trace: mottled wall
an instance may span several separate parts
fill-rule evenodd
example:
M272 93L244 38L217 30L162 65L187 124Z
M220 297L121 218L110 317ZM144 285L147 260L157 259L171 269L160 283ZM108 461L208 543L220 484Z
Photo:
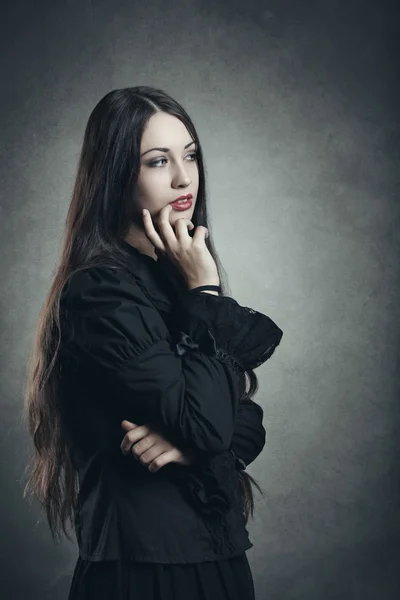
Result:
M248 524L254 548L248 552L259 600L393 600L400 597L398 484L399 364L399 128L396 44L398 21L394 2L305 0L222 2L54 1L4 3L1 31L3 69L1 103L1 377L1 565L2 597L15 600L65 599L77 554L76 544L53 547L46 524L38 521L40 508L29 509L22 497L21 475L31 443L20 423L24 367L37 317L54 269L86 120L95 104L111 89L141 84L159 86L182 102L195 121L205 151L213 231L235 300L269 314L285 332L282 343L271 360L257 370L261 387L255 399L264 407L268 445L249 470L266 492L265 500L257 493L256 517Z

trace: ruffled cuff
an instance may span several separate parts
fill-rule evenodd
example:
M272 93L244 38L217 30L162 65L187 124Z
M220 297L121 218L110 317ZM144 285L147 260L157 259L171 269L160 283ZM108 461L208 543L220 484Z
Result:
M175 309L177 311L176 318L180 326L181 338L178 343L183 349L198 348L207 353L230 363L237 371L241 372L258 367L270 357L280 342L284 332L267 316L250 308L241 306L232 298L228 296L218 296L197 292L181 294L179 304Z
M204 519L205 524L210 533L214 548L217 553L224 551L227 547L234 550L226 521L226 515L232 508L233 502L238 500L238 482L234 464L234 458L229 450L208 459L194 464L187 468L176 464L170 464L170 478L177 483L188 501L199 513Z
M179 465L174 465L174 469L171 473L174 481L182 485L182 488L186 490L190 499L193 504L202 514L213 518L217 518L228 512L232 506L232 485L234 485L234 481L232 477L232 465L234 460L230 451L216 455L209 459L193 464L189 467L183 467Z

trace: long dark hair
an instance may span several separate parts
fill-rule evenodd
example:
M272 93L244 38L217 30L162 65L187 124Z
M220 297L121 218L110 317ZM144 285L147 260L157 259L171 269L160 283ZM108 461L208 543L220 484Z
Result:
M26 381L23 417L34 443L33 451L26 469L28 480L24 489L24 498L30 493L38 498L45 512L53 540L59 539L62 532L71 540L66 528L68 520L74 530L73 518L78 494L78 478L72 462L61 418L57 395L57 359L60 340L59 306L61 293L67 281L75 272L93 265L102 265L129 268L129 255L120 240L125 238L132 222L142 225L139 207L135 203L135 190L140 168L140 145L143 132L149 118L158 111L166 112L180 119L197 142L198 152L199 188L192 221L195 227L199 225L207 227L209 233L206 244L217 265L223 295L230 295L225 273L213 244L207 209L204 167L201 146L194 126L184 108L162 90L144 86L112 90L103 97L91 113L86 127L71 201L66 220L60 260L54 274L52 283L39 316L34 341L29 359ZM254 508L252 484L265 496L258 484L246 471L239 471L246 524ZM258 389L258 380L253 370L245 372L244 391L240 399L252 398Z

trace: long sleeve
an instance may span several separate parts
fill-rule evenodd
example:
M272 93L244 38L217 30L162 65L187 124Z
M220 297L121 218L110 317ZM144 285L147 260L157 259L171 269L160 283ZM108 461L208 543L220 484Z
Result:
M60 313L62 317L64 346L79 361L98 372L99 377L106 377L116 391L113 400L123 406L126 419L141 424L155 421L165 431L172 443L183 450L192 450L212 456L230 449L238 409L240 377L244 368L253 368L268 358L279 343L282 335L281 330L266 316L241 306L230 298L198 293L184 295L176 315L182 332L179 343L172 339L163 319L131 275L119 270L103 267L93 267L76 273L70 280L63 292Z
M263 417L263 408L251 399L247 399L239 403L230 449L237 461L237 468L244 469L256 459L263 449L266 441L266 432L262 423Z

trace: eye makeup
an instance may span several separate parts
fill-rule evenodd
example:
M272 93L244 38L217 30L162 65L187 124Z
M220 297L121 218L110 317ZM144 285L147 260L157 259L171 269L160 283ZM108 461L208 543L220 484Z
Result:
M159 162L169 160L165 157L161 157L161 158L154 160L148 163L147 162L147 166L152 167L158 167L158 164ZM198 154L196 149L196 151L192 152L189 153L188 156L193 156L193 159L190 161L188 162L196 162Z

